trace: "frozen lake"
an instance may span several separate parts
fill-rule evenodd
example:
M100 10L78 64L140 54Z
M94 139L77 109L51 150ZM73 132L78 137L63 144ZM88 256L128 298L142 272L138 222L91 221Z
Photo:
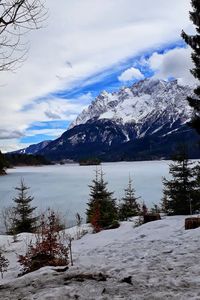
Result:
M77 211L85 218L86 203L89 197L89 185L94 177L95 173L95 166L80 166L76 164L69 164L67 165L61 165L37 167L19 167L8 170L8 176L0 176L0 210L3 208L13 204L12 198L17 194L14 187L18 186L22 177L25 181L26 185L30 187L29 193L34 196L33 205L38 207L39 210L51 207L62 212L67 218L70 223ZM147 161L143 162L129 162L103 163L102 168L105 175L105 180L108 181L108 187L110 191L114 191L114 196L118 199L123 196L123 192L128 183L129 173L133 180L133 184L136 191L136 195L141 197L141 202L144 201L148 207L160 202L162 195L162 176L168 176L168 169L169 161Z

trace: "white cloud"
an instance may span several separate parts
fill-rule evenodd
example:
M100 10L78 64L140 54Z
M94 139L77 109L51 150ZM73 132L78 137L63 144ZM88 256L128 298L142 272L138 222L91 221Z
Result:
M139 80L144 79L144 75L141 73L139 69L132 67L128 69L123 72L118 78L119 81L124 82L131 81L135 79Z
M24 136L24 134L20 131L14 130L14 128L12 132L12 130L7 130L5 129L1 130L0 128L0 140L13 139L20 138Z
M27 134L28 137L34 136L40 134L50 136L54 138L57 138L63 134L63 129L58 129L60 128L56 129L52 128L51 129L47 129L33 130L29 130Z
M0 139L0 149L5 149L5 142L7 146L7 150L13 149L13 143L12 139L19 138L26 135L31 136L38 134L48 134L56 137L63 133L64 129L54 128L46 130L41 130L43 129L32 131L28 130L29 125L36 122L46 122L54 120L61 120L66 121L66 130L67 128L67 122L72 121L81 111L87 107L87 104L83 103L91 99L91 95L89 94L87 95L81 96L74 101L65 99L53 98L40 100L39 104L38 102L34 103L28 108L24 110L20 110L8 109L6 113L1 114ZM11 147L9 149L9 138ZM18 125L16 130L16 124ZM84 100L82 104L82 99Z
M45 97L52 92L82 85L87 77L93 78L96 73L100 73L116 64L121 62L130 57L145 51L179 39L182 28L188 30L191 24L188 17L190 6L190 0L170 0L166 1L154 0L149 1L143 0L83 0L61 0L57 1L51 0L46 0L46 5L49 10L49 18L45 27L30 34L30 49L27 60L20 69L13 73L0 72L0 91L1 95L0 106L1 117L0 122L0 130L17 131L23 133L32 122L46 120L58 114L62 120L66 115L70 118L75 117L82 105L71 113L68 103L65 107L64 102L52 105L48 103L40 105L27 113L21 112L23 106L32 104L35 99Z
M5 140L3 144L1 146L1 151L4 153L8 151L14 151L25 148L29 146L29 144L23 143L19 143L18 139L14 139L10 140Z
M162 54L159 54L156 52L151 56L148 62L151 69L155 71L155 73L154 77L166 80L171 77L178 79L179 83L185 85L192 85L196 82L189 70L193 68L193 64L191 58L191 50L188 48L176 48L174 49Z

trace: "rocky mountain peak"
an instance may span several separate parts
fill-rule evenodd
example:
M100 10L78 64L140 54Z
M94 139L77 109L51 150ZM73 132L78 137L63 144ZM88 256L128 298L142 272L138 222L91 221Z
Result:
M186 96L192 94L192 89L187 86L182 86L178 84L177 80L167 81L155 79L146 79L134 84L130 87L123 87L118 92L110 93L103 91L95 99L88 108L83 111L71 125L70 129L77 125L83 124L92 119L108 119L120 122L123 124L134 122L132 123L139 124L145 121L144 119L158 115L168 112L168 120L173 114L173 120L181 116L183 123L191 116L191 109L187 103Z
M179 85L176 80L170 81L166 81L155 79L146 79L128 87L123 87L117 92L111 93L104 91L92 101L88 108L84 110L71 125L69 129L63 133L61 137L49 143L44 147L41 145L34 145L33 149L23 149L26 153L34 150L40 148L38 154L45 155L48 159L55 160L69 159L78 160L81 158L96 157L106 161L127 160L137 160L165 158L170 158L172 153L179 143L187 143L191 157L195 158L199 157L197 144L200 137L186 124L191 116L192 110L187 101L186 97L192 94L192 88Z

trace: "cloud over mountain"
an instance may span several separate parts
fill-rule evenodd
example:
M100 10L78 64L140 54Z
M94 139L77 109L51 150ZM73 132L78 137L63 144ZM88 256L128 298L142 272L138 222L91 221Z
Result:
M124 82L126 82L134 80L134 79L139 80L144 79L144 75L142 74L140 70L133 67L130 68L126 70L118 77L119 81Z
M83 1L79 0L60 0L59 3L52 0L47 0L46 5L49 10L49 18L45 27L38 31L30 33L30 49L27 59L21 67L13 73L0 72L1 94L0 111L3 112L0 121L0 130L13 131L13 128L27 135L27 129L35 122L51 121L53 116L69 121L77 115L83 107L81 101L72 112L68 104L64 104L65 98L70 99L64 94L76 88L84 86L88 82L95 81L95 76L102 75L96 80L101 80L102 84L105 79L103 74L109 69L113 68L113 72L119 66L128 59L149 51L174 42L180 39L180 33L182 28L187 31L190 25L188 14L190 6L189 0L164 1L154 0L150 1L142 0L138 1L134 0L87 0ZM53 110L49 109L49 99L53 96L65 111L58 111L54 103ZM28 110L24 110L28 105L33 107ZM1 140L0 147L5 143ZM60 96L60 90L65 92ZM75 102L78 95L74 95ZM166 71L162 70L162 74Z
M187 85L187 84L192 85L196 82L189 70L193 68L193 64L191 58L191 50L188 48L176 48L162 54L156 53L158 52L153 53L148 62L150 67L155 73L154 77L166 80L173 77L178 79L179 83Z

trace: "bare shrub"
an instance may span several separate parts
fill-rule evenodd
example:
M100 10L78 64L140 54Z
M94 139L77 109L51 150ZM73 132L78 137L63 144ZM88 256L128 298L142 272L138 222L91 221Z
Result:
M8 207L6 207L2 209L1 213L2 219L6 234L14 234L13 230L16 217L16 209L15 211L14 207L10 206Z
M9 265L9 263L8 258L7 260L3 254L3 252L1 248L0 251L0 268L1 278L3 279L4 272L8 272L7 271Z
M88 231L84 229L83 229L82 225L83 219L80 215L79 213L76 213L75 217L76 219L76 234L75 239L80 239L86 234L87 234Z
M47 266L64 266L68 265L68 258L69 248L64 245L64 237L60 231L62 225L58 221L56 214L51 210L47 210L49 211L41 216L40 226L38 227L38 231L35 235L36 240L34 245L32 241L29 243L27 251L25 255L20 255L18 262L23 266L23 270L22 274L34 271L42 267Z

